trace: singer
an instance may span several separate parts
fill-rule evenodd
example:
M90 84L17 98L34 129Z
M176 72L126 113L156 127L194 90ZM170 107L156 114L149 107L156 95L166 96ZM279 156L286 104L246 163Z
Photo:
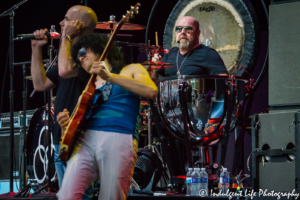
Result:
M160 68L152 73L152 78L157 78L160 76L187 75L229 75L223 61L219 54L213 49L205 46L199 43L199 37L201 32L199 28L199 22L194 18L190 16L184 16L178 20L175 29L176 35L176 39L178 46L171 49L169 53L164 56L161 61L161 57L156 55L152 60L154 62L173 63L175 67Z
M61 44L58 57L58 65L52 67L46 74L42 63L42 47L48 43L48 39L45 34L49 31L45 29L38 30L33 33L36 39L31 41L32 51L32 57L31 72L33 84L36 91L45 91L57 87L57 92L54 111L55 126L53 132L55 151L54 160L55 158L55 166L58 177L59 186L60 188L64 176L65 168L60 160L56 162L60 145L59 145L61 134L61 130L56 120L56 115L65 108L72 112L82 91L86 85L91 75L82 68L79 68L73 60L71 56L71 49L74 44L84 36L90 34L95 29L97 22L97 17L94 11L88 7L78 5L70 8L66 14L64 19L60 22L61 28ZM64 79L64 71L60 69L70 68L68 67L77 68L77 75L69 79ZM93 194L93 190L91 186L86 192L82 199L91 199Z

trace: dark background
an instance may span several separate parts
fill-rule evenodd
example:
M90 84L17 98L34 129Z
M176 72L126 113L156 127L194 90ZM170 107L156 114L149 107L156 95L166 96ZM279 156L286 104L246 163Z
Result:
M15 35L20 34L31 33L38 29L46 28L50 29L50 25L55 25L58 32L60 32L59 22L64 18L65 14L70 7L80 4L84 5L86 0L54 0L50 1L42 0L29 0L15 11ZM0 98L2 105L2 113L9 112L9 104L10 74L9 68L5 71L6 65L8 68L7 58L9 38L10 18L8 16L0 18L0 24L1 28L0 35L0 89L2 89L4 79L4 92L0 94L3 95L3 102ZM116 15L117 21L129 10L131 5L135 5L138 0L113 0L106 1L92 0L88 0L88 6L92 8L96 13L98 17L98 21L108 21L110 15ZM149 28L149 37L152 45L155 44L155 31L158 31L159 44L163 45L163 33L166 22L173 8L179 0L160 0L157 5L151 22ZM264 11L260 0L250 0L258 16L262 38L260 55L255 69L252 74L252 78L256 79L260 73L263 66L268 44L268 26ZM268 75L267 72L256 92L251 113L256 113L268 107ZM14 69L14 110L18 111L22 110L22 100L23 80L22 67L17 65ZM15 41L15 57L14 62L22 62L31 60L31 48L30 41ZM147 26L148 19L155 0L139 0L141 4L139 14L130 22ZM39 108L44 105L44 96L43 92L37 92L32 99L29 96L33 90L32 82L28 80L27 105L28 110ZM133 37L120 37L116 39L119 41L128 41L136 43L145 43L145 30L141 31L120 31L120 34L131 34ZM234 150L234 134L231 134L228 145L227 156L225 165L231 172ZM251 139L249 134L246 134L244 146L245 163L251 151ZM21 0L13 0L7 1L1 0L0 13L4 12ZM137 47L133 47L132 62L137 62L139 52ZM130 51L131 50L128 46L125 53L127 62L131 60ZM48 59L47 50L45 46L43 54L44 59ZM30 76L30 66L27 66L27 75ZM264 0L268 9L270 0ZM58 49L58 40L54 43L55 49ZM105 33L109 31L97 30L98 33ZM245 173L250 173L246 169Z
M70 7L79 4L84 5L86 0L54 0L50 1L42 0L28 0L25 4L21 5L15 12L15 36L18 34L32 33L36 29L46 28L50 29L50 25L55 25L58 32L60 32L59 22L63 19L65 14ZM1 29L0 34L0 87L2 91L3 81L5 77L2 107L2 113L9 112L9 100L10 76L9 68L5 71L8 50L10 21L9 16L0 18ZM129 10L131 5L135 5L139 0L111 0L109 1L87 0L88 6L92 8L96 13L98 17L98 21L105 21L109 20L109 15L116 15L117 21ZM163 33L166 21L178 0L160 0L154 12L149 31L149 37L151 44L155 44L155 31L158 31L159 44L163 45ZM17 111L22 110L22 97L23 83L22 66L16 66L14 69L14 97L15 95L14 110ZM15 41L15 57L14 62L31 61L31 48L30 41ZM152 8L155 2L154 0L140 0L141 5L139 14L130 22L147 26L148 19ZM43 92L37 92L32 99L28 97L33 90L32 82L28 80L27 109L35 109L44 105L44 97ZM116 39L118 40L129 41L136 43L145 43L145 30L141 31L120 31L119 34L130 34L134 37L122 37ZM262 31L268 30L261 2L257 0L250 0L257 13ZM21 1L19 0L1 1L0 14ZM137 62L138 52L137 47L133 47L133 62ZM267 91L264 90L263 93L265 98L263 98L264 104L258 107L267 107ZM130 48L126 47L126 54L127 60L130 60ZM49 58L47 55L47 49L45 46L43 59ZM262 62L256 68L256 73L259 74ZM58 47L58 39L54 43L56 50ZM97 32L103 33L108 32L104 30L97 30ZM30 66L28 66L27 75L30 75ZM268 8L270 0L265 0Z

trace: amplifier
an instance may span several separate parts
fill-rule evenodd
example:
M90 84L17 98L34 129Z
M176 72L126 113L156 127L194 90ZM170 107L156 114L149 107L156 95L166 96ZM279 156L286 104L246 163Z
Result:
M10 113L3 113L0 118L0 129L3 128L9 128L10 126ZM18 112L14 112L14 127L21 127L23 122L23 111L16 111ZM26 126L29 126L31 120L33 115L36 110L29 110L27 111L26 112Z
M294 111L278 111L278 112L254 115L252 118L252 150L256 151L252 157L252 170L251 168L252 176L251 175L252 182L252 187L256 192L260 189L264 190L285 192L295 190L298 192L300 191L300 135L300 112Z

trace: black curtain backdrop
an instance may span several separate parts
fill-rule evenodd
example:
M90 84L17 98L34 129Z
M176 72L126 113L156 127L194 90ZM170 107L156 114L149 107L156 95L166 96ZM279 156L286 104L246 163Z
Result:
M31 33L35 30L45 28L50 29L50 25L55 25L58 32L60 32L59 22L63 19L65 14L69 8L75 5L84 5L86 0L54 0L50 1L42 0L29 0L15 11L15 35L20 34ZM131 5L135 5L136 2L142 3L139 12L131 22L136 24L147 25L149 15L155 0L112 0L108 1L88 0L88 6L92 8L96 13L98 17L98 21L108 21L110 15L116 15L117 22L129 9ZM10 20L9 16L0 18L0 45L0 88L2 91L3 80L5 76L5 81L2 106L2 113L9 112L9 89L10 73L9 66L5 75L6 60L8 51ZM159 44L163 45L163 33L166 21L173 8L179 0L160 0L153 14L153 18L149 28L149 38L153 46L155 43L155 31L158 31ZM23 77L22 72L22 66L15 66L14 71L14 94L15 98L14 107L16 112L22 110L22 92L23 86L22 81ZM14 62L31 61L31 48L30 41L15 41L15 57ZM44 97L43 92L37 92L32 99L29 96L33 90L32 82L28 80L27 109L34 109L44 106ZM120 31L119 34L130 34L134 37L123 37L117 38L117 40L134 42L135 43L144 43L145 39L145 30L140 31ZM251 1L258 15L262 31L267 31L268 29L260 1L252 0ZM7 1L1 0L0 13L5 11L14 5L22 0L13 0ZM139 52L137 47L133 47L133 62L137 62ZM126 58L127 64L130 60L130 48L126 47ZM46 47L44 47L43 54L44 59L49 58ZM55 49L58 49L58 40L54 42ZM30 76L30 66L27 66L27 75ZM97 30L98 33L106 33L109 31L101 30ZM267 100L267 90L263 93ZM268 7L270 0L265 0ZM263 107L268 105L258 106ZM260 62L258 65L262 65ZM260 69L262 66L258 66Z

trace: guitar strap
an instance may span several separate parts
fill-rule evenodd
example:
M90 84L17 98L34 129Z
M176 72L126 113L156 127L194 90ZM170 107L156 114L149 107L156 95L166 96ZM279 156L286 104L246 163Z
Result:
M109 100L109 96L110 96L113 85L114 84L108 81L107 80L105 84L102 93L100 90L96 90L95 94L98 94L99 95L96 102L93 106L92 109L95 105L96 106ZM114 68L112 68L111 73L114 73L119 74L119 71Z
M107 101L108 101L109 97L110 96L113 85L114 84L108 81L107 80L105 84L102 92L99 90L95 90L97 91L94 93L99 95L96 102L93 106L94 107L96 105L98 105Z

